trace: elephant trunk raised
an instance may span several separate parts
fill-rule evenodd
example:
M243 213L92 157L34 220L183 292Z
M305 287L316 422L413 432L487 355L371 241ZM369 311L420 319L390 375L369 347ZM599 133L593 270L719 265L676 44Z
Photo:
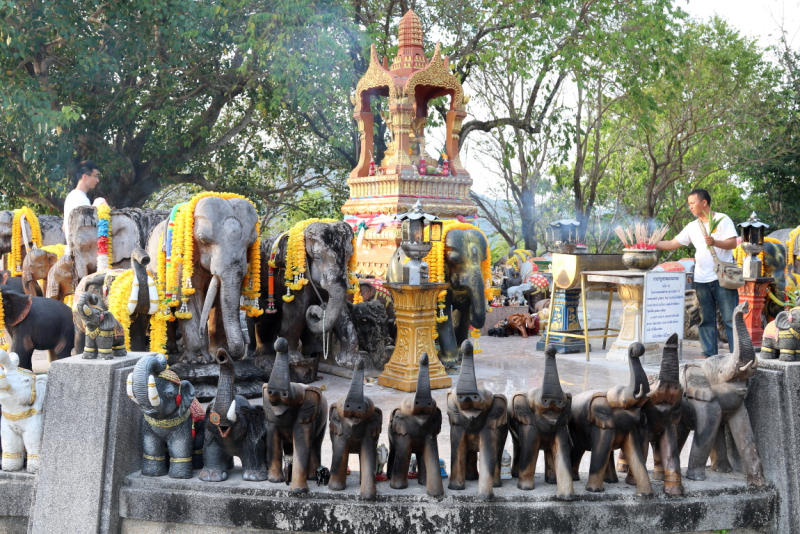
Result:
M160 354L156 356L148 356L149 360L145 365L138 366L134 369L133 376L132 390L135 400L145 415L156 418L160 415L164 408L163 404L159 400L152 400L148 385L150 376L156 377L166 369L166 357Z
M137 313L148 314L150 307L150 300L148 274L146 268L150 262L150 258L146 251L136 246L131 255L132 266L138 285L139 290L137 297L138 302L135 311Z
M726 364L724 375L730 380L737 378L742 379L747 379L754 373L757 366L757 362L755 352L749 332L747 330L743 317L748 311L748 302L744 300L739 309L735 310L733 321L734 351Z
M219 424L221 432L225 427L229 427L236 422L235 401L235 372L233 362L229 356L224 350L220 349L216 358L219 365L219 380L217 390L217 395L214 401L214 412L219 415Z

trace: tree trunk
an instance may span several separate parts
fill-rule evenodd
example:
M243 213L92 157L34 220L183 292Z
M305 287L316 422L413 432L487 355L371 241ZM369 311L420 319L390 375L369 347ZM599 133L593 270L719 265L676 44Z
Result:
M521 190L521 199L522 208L520 212L521 222L521 226L525 249L530 250L536 253L537 247L537 242L535 233L536 213L534 191L530 188L526 187Z

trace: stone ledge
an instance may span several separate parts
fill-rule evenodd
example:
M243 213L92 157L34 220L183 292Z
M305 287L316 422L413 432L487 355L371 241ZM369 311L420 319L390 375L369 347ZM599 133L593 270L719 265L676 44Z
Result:
M348 489L338 493L310 482L311 493L293 497L284 484L242 482L240 469L234 469L228 481L221 483L205 483L196 478L190 480L154 479L135 474L126 477L120 496L120 517L131 520L273 530L332 532L341 534L398 533L540 532L544 533L613 532L617 534L648 534L729 529L769 529L774 520L777 497L774 487L758 488L747 486L741 474L726 475L710 472L705 482L685 481L686 493L682 498L665 497L662 483L654 482L655 497L651 499L636 498L633 487L622 483L608 485L604 493L597 494L584 491L586 473L575 483L577 500L567 503L555 499L555 486L545 484L541 476L536 477L536 490L518 491L515 481L506 481L503 488L495 488L495 500L487 504L476 499L477 482L467 482L467 490L458 492L447 490L442 498L432 498L426 495L423 487L412 481L407 490L392 490L386 481L378 484L378 496L375 502L363 501L358 494L358 472L348 476Z
M28 517L30 511L34 488L35 479L35 475L24 471L14 472L0 471L0 517L10 516L13 517Z

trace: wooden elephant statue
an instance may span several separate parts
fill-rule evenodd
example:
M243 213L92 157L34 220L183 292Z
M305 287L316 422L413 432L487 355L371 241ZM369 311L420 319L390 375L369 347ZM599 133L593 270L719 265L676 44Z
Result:
M652 480L664 481L664 492L669 495L682 495L684 490L682 483L680 464L680 451L678 447L678 428L681 420L683 391L679 379L678 333L674 333L667 340L663 349L660 370L657 380L650 384L650 391L647 395L648 399L642 409L646 424L642 426L640 434L643 456L646 462L650 445L652 446L654 465ZM628 472L628 466L622 451L617 466L617 471ZM625 481L630 484L635 484L634 476L629 474Z
M635 479L637 495L651 498L653 492L642 454L639 432L642 419L641 408L648 401L649 384L639 359L644 353L644 346L640 343L633 343L628 350L630 381L628 386L618 386L607 391L589 391L578 394L573 399L569 427L572 444L571 457L573 480L579 480L578 469L582 457L586 451L591 451L590 471L586 489L592 492L603 492L603 481L618 482L613 460L613 450L622 448L628 463L631 475Z
M389 441L390 445L387 472L391 479L390 486L394 489L407 489L409 468L412 453L418 458L418 484L425 485L429 496L443 496L443 485L439 470L439 458L437 437L441 430L442 414L431 394L429 367L429 358L426 352L420 356L416 393L405 397L400 406L391 412L389 428Z
M101 307L101 299L97 294L87 291L81 294L75 306L74 315L76 321L82 324L82 329L86 336L83 352L83 359L110 359L127 355L123 328L113 314Z
M447 408L450 425L451 461L451 473L448 488L454 490L465 490L465 480L478 480L478 497L482 500L491 500L493 496L493 487L501 487L500 462L508 433L507 412L507 398L503 395L495 394L485 389L478 389L474 367L473 346L470 340L465 340L461 347L463 357L457 385L447 393ZM480 452L480 469L478 469L478 452Z
M43 296L42 288L38 283L39 280L46 280L49 272L58 260L57 254L45 250L37 247L33 247L23 260L22 269L22 281L25 293L32 296Z
M64 302L66 297L74 294L74 286L72 268L72 258L71 254L67 253L58 259L48 273L45 293L45 297Z
M268 383L263 386L264 409L267 422L266 445L267 450L268 478L270 482L285 482L282 470L282 459L284 454L293 456L292 465L291 487L292 493L305 493L309 491L307 480L315 478L317 468L321 466L321 448L324 437L327 420L327 402L319 388L290 382L288 343L285 338L279 338L275 343L276 359Z
M773 359L777 358L783 361L797 361L800 353L800 307L795 307L788 311L782 311L764 328L761 351L761 357L765 359Z
M376 470L376 450L382 424L382 411L376 407L371 399L364 396L363 388L364 380L364 362L361 358L355 366L349 392L332 404L329 411L330 431L333 451L331 472L329 486L331 490L344 490L346 486L347 463L350 454L358 454L360 458L360 493L363 498L372 499L376 496L375 474Z
M545 454L545 481L550 484L557 483L557 498L565 500L574 500L568 424L571 414L572 395L563 391L561 387L556 362L556 348L552 345L548 345L545 350L545 370L541 387L531 389L527 392L517 392L512 396L508 409L509 426L512 438L514 455L511 471L512 476L518 477L518 488L524 490L534 490L534 474L540 448Z
M690 431L694 429L694 434L686 477L692 480L704 480L706 461L712 455L712 470L726 472L732 471L727 456L724 427L728 426L739 453L748 483L754 486L763 486L765 482L762 464L744 401L748 390L747 380L756 373L757 358L743 317L749 307L745 300L734 309L733 320L734 351L728 354L711 356L707 359L688 363L681 367L680 382L685 392L677 445L682 448Z

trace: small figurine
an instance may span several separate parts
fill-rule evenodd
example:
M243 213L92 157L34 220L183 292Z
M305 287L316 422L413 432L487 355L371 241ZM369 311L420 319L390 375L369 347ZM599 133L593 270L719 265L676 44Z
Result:
M442 154L443 159L443 163L441 172L440 172L442 176L450 176L451 174L448 157L446 154Z
M504 449L501 461L501 469L500 478L503 480L508 480L512 479L511 468L511 456L508 451Z
M501 304L496 296L494 296L490 304L491 307L500 307L501 305Z
M328 468L323 466L321 466L316 469L316 480L318 486L323 485L327 486L329 482L330 476L330 472Z
M440 474L441 478L448 478L448 475L446 471L446 465L444 459L440 458L439 460L440 470Z
M409 465L408 478L411 479L418 479L417 459L415 454L412 455Z
M376 475L375 477L376 481L384 481L388 480L388 475L384 472L384 468L388 461L389 456L389 452L385 444L381 443L377 448L376 453Z
M418 173L419 175L419 166L417 162L415 161L412 162L412 167L417 175Z
M284 475L284 480L286 485L290 485L292 478L292 472L293 460L292 456L284 456L284 467L283 471Z
M505 306L506 307L510 305L510 301L508 297L506 297L503 302L503 306Z
M43 411L48 375L38 376L26 369L18 367L19 359L16 353L8 353L0 348L0 399L2 403L2 427L0 434L2 445L2 471L17 471L22 469L27 457L27 472L36 473L40 464L39 455L43 426Z
M75 319L81 323L81 330L85 332L86 337L83 358L88 359L110 359L127 355L124 337L124 332L120 323L110 312L100 307L100 296L87 290L79 296L74 312Z

